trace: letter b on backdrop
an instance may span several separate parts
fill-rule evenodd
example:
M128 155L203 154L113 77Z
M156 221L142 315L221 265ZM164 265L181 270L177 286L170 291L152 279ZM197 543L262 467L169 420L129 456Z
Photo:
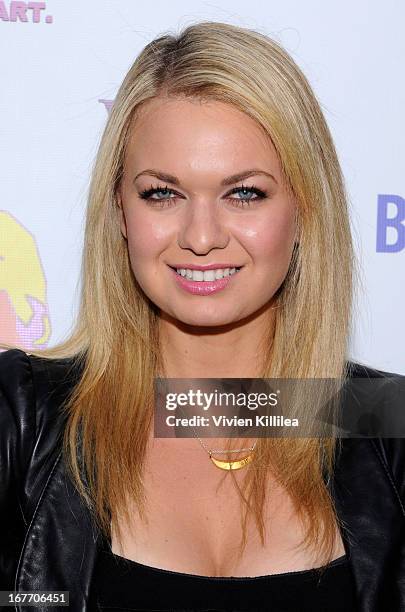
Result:
M405 248L405 199L397 195L381 194L378 195L377 214L377 239L376 248L377 252L398 252ZM388 243L388 228L394 228L396 238L394 242ZM388 216L388 208L390 204L391 211L394 207L395 213L393 216Z

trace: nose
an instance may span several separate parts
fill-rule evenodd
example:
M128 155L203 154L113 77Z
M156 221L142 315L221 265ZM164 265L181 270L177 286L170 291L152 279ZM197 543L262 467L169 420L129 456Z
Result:
M196 255L204 255L216 248L222 249L226 247L229 242L229 232L226 226L223 212L215 201L204 198L191 200L184 212L178 234L178 243L180 248L192 250Z

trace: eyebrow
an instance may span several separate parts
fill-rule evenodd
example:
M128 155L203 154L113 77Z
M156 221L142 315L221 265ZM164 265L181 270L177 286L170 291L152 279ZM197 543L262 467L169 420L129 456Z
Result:
M232 175L225 178L221 181L221 186L227 186L255 175L264 175L274 180L277 185L277 181L274 176L270 173L263 170L257 169L249 169ZM136 175L133 182L139 177L143 175L148 175L153 176L163 181L179 186L181 181L175 176L167 173L152 169L146 169Z

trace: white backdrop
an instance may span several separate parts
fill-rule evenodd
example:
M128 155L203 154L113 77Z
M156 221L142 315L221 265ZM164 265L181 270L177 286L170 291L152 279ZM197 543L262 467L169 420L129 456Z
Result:
M106 117L107 111L128 68L144 45L157 35L200 20L218 20L253 28L274 37L289 51L310 80L333 134L349 191L353 233L364 279L353 321L351 356L373 366L405 374L405 239L404 116L405 4L399 0L324 3L319 0L248 1L201 2L194 0L155 1L144 6L134 1L87 0L79 3L58 0L47 2L0 2L1 111L0 298L0 339L24 338L26 346L52 346L67 334L76 310L83 223L90 172Z

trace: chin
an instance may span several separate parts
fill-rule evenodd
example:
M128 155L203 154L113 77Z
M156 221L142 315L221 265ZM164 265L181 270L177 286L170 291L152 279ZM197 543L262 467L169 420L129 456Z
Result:
M197 309L192 312L188 311L183 313L177 312L170 312L170 317L181 324L196 327L219 327L236 323L243 317L223 313L223 314L214 311L209 313L205 312L199 313Z

